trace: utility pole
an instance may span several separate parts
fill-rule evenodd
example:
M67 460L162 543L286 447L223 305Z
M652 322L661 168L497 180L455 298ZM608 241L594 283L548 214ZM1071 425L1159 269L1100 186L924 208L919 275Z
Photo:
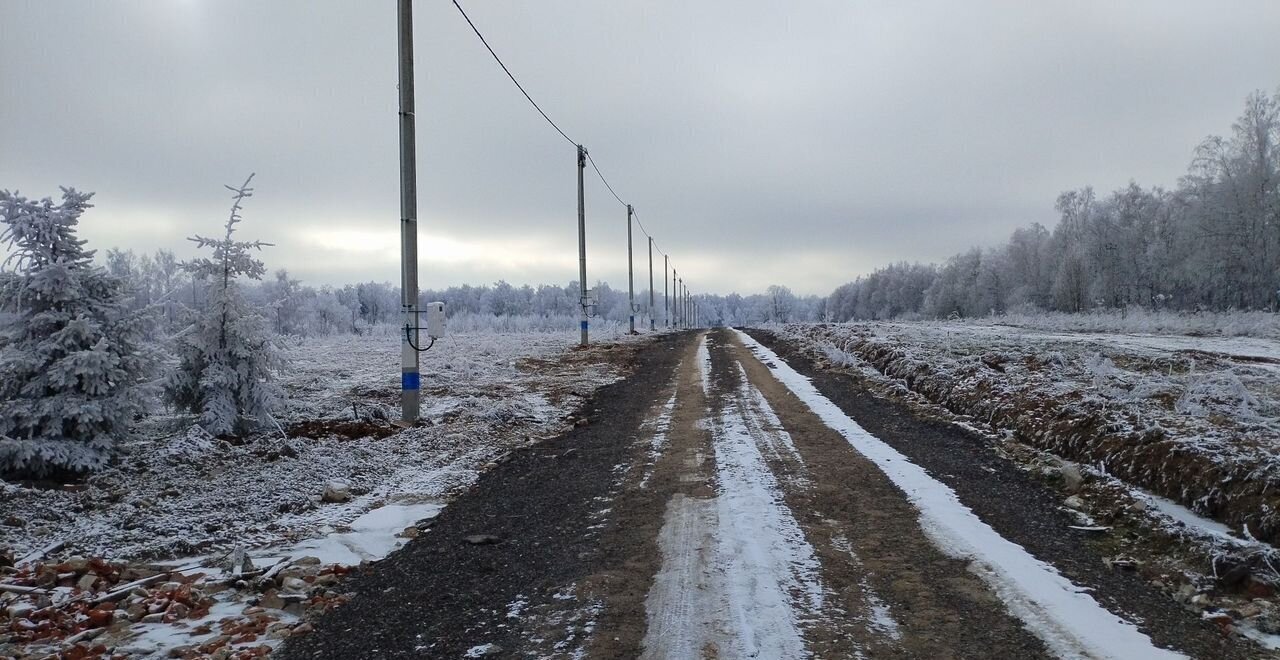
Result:
M415 424L419 418L420 396L420 382L418 344L418 308L416 182L415 123L412 24L412 0L398 0L399 110L401 218L401 268L402 312L404 323L401 359L402 383L402 422L407 425Z
M627 204L627 239L628 261L628 289L629 311L629 334L636 335L635 320L634 286L633 265L632 232L632 223L633 209L632 205Z
M648 309L650 332L656 331L656 325L654 317L655 299L653 276L653 240L651 236L648 239L648 255L649 277L649 304Z
M683 306L683 295L684 287L682 278L679 278L676 293L678 299L677 324L677 328L684 326L685 320Z
M586 159L586 149L581 145L577 145L577 159L578 169L577 173L578 193L578 227L580 271L580 343L583 347L588 345L588 311L586 257L585 224L584 174Z
M669 256L664 253L664 327L670 329L670 296L668 286L669 280L667 276L669 267Z

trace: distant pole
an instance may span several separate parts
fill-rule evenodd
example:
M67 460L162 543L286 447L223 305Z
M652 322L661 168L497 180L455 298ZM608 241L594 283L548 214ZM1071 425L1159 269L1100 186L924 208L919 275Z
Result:
M655 297L653 275L653 241L652 237L648 237L648 255L649 277L649 304L648 308L650 324L650 332L656 331L656 323L654 317L655 301Z
M627 239L628 261L628 272L629 316L630 334L636 334L635 321L634 287L633 264L632 233L632 225L633 207L629 203L627 206Z
M581 145L577 145L577 157L578 169L577 173L578 193L578 226L580 273L580 344L585 347L588 343L588 313L586 257L584 175L586 159L586 149Z
M664 275L663 279L664 283L664 327L670 329L670 296L668 287L669 279L667 276L669 268L669 256L664 254Z
M419 370L417 310L418 302L416 192L415 117L411 0L398 0L399 109L400 169L402 262L401 267L402 312L404 323L401 359L402 381L402 422L413 425L418 420L420 403L420 375Z
M679 278L676 290L677 300L677 312L676 316L677 322L677 327L684 327L685 321L683 306L683 293L684 287L682 278Z

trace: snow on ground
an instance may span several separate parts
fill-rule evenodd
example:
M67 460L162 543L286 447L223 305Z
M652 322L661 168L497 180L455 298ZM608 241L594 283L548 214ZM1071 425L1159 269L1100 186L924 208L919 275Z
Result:
M820 565L813 549L784 500L779 484L765 461L743 410L730 402L710 424L716 463L716 496L709 500L677 495L669 503L658 540L664 561L645 603L649 624L644 643L646 657L694 657L711 647L724 657L806 658L801 621L812 620L822 610L825 594L819 578ZM704 336L696 352L704 388L710 395L710 359Z
M977 322L792 324L776 330L838 366L871 366L933 402L997 428L1008 429L1029 444L1071 460L1086 463L1240 530L1247 524L1253 535L1265 540L1280 538L1280 340L1265 336L1251 337L1078 333Z
M1043 331L1073 333L1123 333L1168 336L1205 337L1251 337L1280 339L1280 318L1275 314L1262 311L1240 312L1189 312L1150 310L1138 307L1128 309L1073 313L1037 311L1029 313L1010 312L998 317L951 321L958 324L981 326L996 324Z
M346 529L373 507L436 502L472 482L487 463L525 440L555 434L562 426L561 418L595 388L620 377L614 365L576 353L571 363L559 364L558 358L577 341L572 333L455 335L440 342L422 359L425 425L383 437L281 437L277 431L234 442L210 438L183 416L158 416L142 424L142 439L128 445L117 464L82 483L58 489L0 482L0 521L4 543L19 554L56 540L73 540L79 553L116 559L158 559L223 550L236 543L259 546L322 535L325 527ZM395 431L378 417L398 417L399 377L397 337L339 336L305 339L291 350L292 368L282 379L289 397L278 417L287 430L311 420L353 420L381 410L364 430L382 434ZM319 502L325 483L343 481L354 496L350 502L329 504Z
M423 425L401 431L386 421L398 414L399 342L394 334L305 339L291 350L292 366L282 380L288 396L277 417L289 437L270 431L237 441L210 437L184 416L158 415L141 423L139 436L110 468L74 485L0 483L0 547L20 555L58 540L68 543L59 554L135 561L94 569L82 579L125 570L185 581L193 614L165 609L165 621L139 620L142 610L122 627L90 628L88 638L134 657L165 657L177 647L239 648L248 654L276 644L300 626L298 617L309 609L332 606L344 597L327 588L348 566L385 557L417 533L416 522L436 516L451 495L471 484L486 467L505 452L564 430L568 413L597 388L623 376L607 345L579 352L576 333L483 334L449 337L423 356ZM281 561L275 579L227 589L218 566L236 546L243 546L259 573ZM120 607L170 607L173 585L126 598ZM26 650L39 654L57 652L58 633ZM166 560L152 569L135 564L141 560ZM323 502L326 489L337 495Z
M638 485L641 489L647 487L666 444L676 403L676 393L673 388L671 396L663 406L657 417L652 420L646 420L644 430L652 433L650 440L650 449L647 462L644 468L644 473Z
M1108 611L1050 566L1034 558L1023 548L1003 538L960 502L954 492L891 447L865 431L818 391L811 382L745 333L738 333L742 341L764 361L777 366L770 372L833 429L842 434L856 450L873 462L903 491L920 512L920 523L939 548L951 555L971 561L971 569L991 586L1011 611L1062 657L1126 658L1175 658L1181 655L1158 648L1133 625Z

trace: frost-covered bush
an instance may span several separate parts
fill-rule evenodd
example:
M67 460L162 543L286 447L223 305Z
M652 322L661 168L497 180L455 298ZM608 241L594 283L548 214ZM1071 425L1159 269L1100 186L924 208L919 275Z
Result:
M241 434L270 420L272 411L280 396L280 389L273 381L275 372L283 365L278 340L269 330L266 320L249 306L236 280L240 276L259 280L265 272L265 265L250 253L270 244L259 241L235 241L233 237L243 200L252 195L251 175L240 188L227 187L236 193L223 238L217 239L196 236L189 239L212 251L212 257L183 262L183 269L194 277L210 282L207 306L200 312L192 328L179 338L176 350L180 360L178 367L165 381L165 396L170 403L200 416L201 425L213 435Z
M132 296L121 280L93 263L93 254L76 235L76 226L92 195L63 187L61 204L47 198L36 202L7 191L0 191L0 220L5 225L0 240L7 244L6 274L0 281L0 308L7 310L0 332L0 472L42 476L62 470L80 472L103 468L117 442L128 434L131 421L145 408L146 386L155 359L143 341L147 319L145 310L130 312L125 307Z

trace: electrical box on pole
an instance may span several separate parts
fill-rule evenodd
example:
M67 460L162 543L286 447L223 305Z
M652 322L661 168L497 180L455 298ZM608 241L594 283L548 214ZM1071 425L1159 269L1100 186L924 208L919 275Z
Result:
M579 275L580 289L580 345L585 346L589 343L588 330L588 299L586 261L585 219L584 175L587 151L582 145L577 145L577 158L578 230L580 271Z
M426 305L427 326L426 327L428 337L433 340L442 338L445 334L445 302L431 302Z
M398 14L399 106L401 234L401 287L404 328L401 357L402 387L402 422L410 426L418 421L420 402L420 384L418 340L418 299L416 190L415 118L411 0L398 0Z

